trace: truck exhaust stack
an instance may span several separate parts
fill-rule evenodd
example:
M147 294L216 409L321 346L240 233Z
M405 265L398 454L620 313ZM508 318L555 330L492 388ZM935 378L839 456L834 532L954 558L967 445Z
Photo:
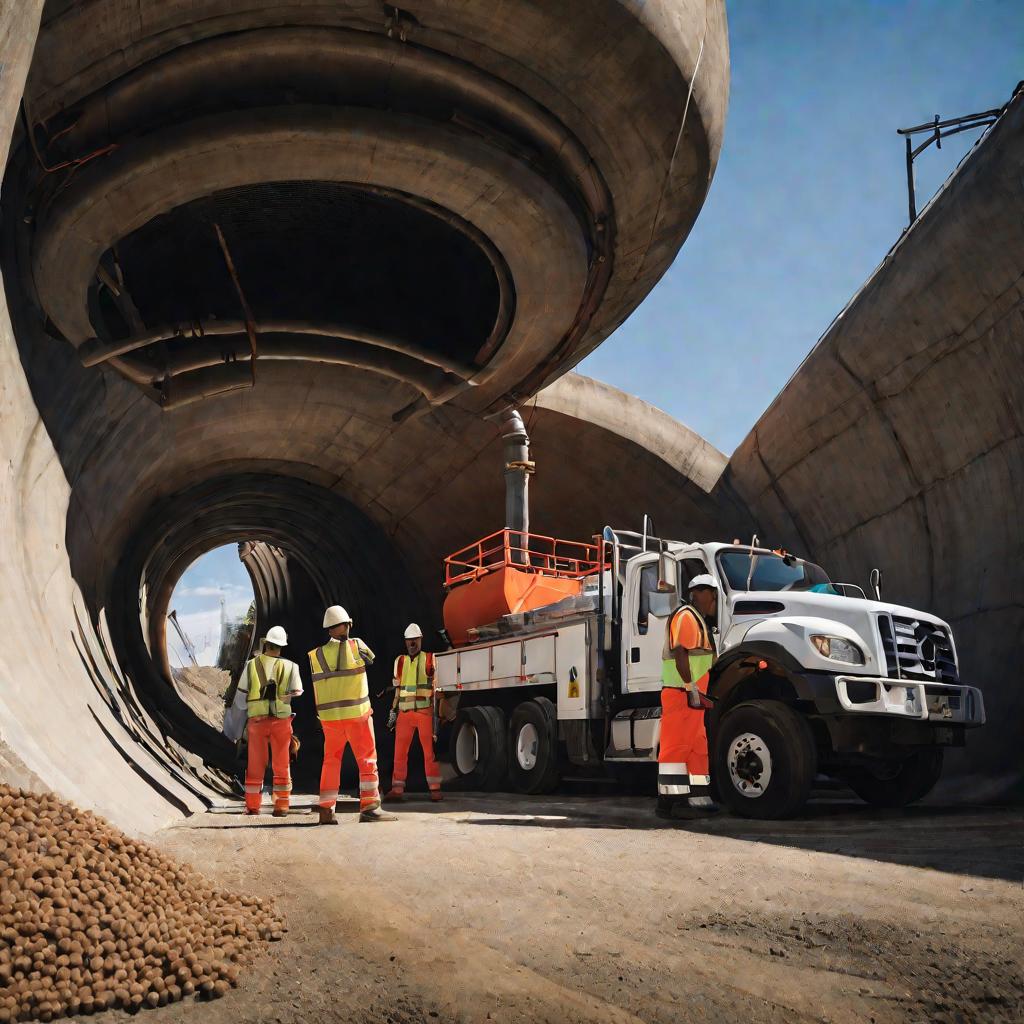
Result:
M530 459L529 438L519 410L512 410L502 426L503 448L505 465L504 472L506 491L506 529L514 532L511 541L513 550L511 559L517 564L526 564L527 536L529 532L529 495L528 488L529 476L534 470L534 464Z

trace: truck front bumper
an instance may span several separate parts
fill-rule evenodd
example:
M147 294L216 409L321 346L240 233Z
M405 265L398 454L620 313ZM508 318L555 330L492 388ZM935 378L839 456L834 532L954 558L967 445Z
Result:
M884 715L947 726L977 727L985 724L985 711L982 693L978 688L965 685L890 678L840 675L834 678L836 699L843 712L870 715Z

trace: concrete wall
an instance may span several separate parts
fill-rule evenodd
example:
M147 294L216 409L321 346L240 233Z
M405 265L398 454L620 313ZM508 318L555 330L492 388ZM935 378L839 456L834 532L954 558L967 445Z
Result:
M128 684L108 660L109 641L102 618L93 624L72 575L64 540L70 488L27 384L12 331L5 298L0 296L0 446L3 456L0 478L0 531L5 552L0 561L0 622L4 626L0 651L0 779L19 785L53 788L82 805L97 809L117 822L150 828L200 804L185 781L186 770L177 778L149 749L161 749L163 740L153 723L134 705ZM0 9L0 155L5 157L35 40L42 2L23 0Z
M943 615L954 627L964 678L984 688L990 724L953 763L962 770L981 772L1007 786L1020 779L1024 764L1024 690L1020 682L1024 632L1024 435L1024 115L1022 92L832 325L732 458L718 494L736 496L757 515L764 539L818 559L838 578L865 583L872 566L883 568L885 597Z

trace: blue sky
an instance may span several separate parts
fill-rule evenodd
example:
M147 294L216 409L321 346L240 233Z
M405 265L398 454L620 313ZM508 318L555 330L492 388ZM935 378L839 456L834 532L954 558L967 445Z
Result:
M731 54L731 92L723 149L707 203L674 265L633 316L577 369L633 393L672 414L728 454L739 444L834 317L876 267L907 223L905 148L895 129L1001 106L1024 75L1024 0L727 0ZM922 153L915 163L919 210L980 134L964 133ZM677 373L694 356L702 366L697 385L684 386Z
M215 663L219 652L220 628L220 601L223 596L228 616L244 616L253 598L251 581L237 554L237 545L233 543L208 552L190 566L175 587L169 610L177 610L179 621L195 647L200 664L211 665ZM169 659L173 668L189 662L173 627L167 629Z

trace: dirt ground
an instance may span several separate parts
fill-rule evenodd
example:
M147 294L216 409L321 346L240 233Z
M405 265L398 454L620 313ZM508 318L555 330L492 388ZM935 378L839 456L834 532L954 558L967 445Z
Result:
M153 836L158 845L228 886L273 897L286 915L290 932L247 972L239 988L215 1004L182 1003L157 1012L163 1021L288 1023L319 1020L406 1024L416 1021L773 1022L1021 1021L1024 1015L1024 809L927 808L881 813L856 804L814 804L802 821L763 824L722 817L711 821L666 823L653 818L653 801L641 798L450 795L441 805L407 801L396 824L360 825L349 803L337 828L318 828L310 811L296 809L288 819L246 819L234 811L206 814Z

